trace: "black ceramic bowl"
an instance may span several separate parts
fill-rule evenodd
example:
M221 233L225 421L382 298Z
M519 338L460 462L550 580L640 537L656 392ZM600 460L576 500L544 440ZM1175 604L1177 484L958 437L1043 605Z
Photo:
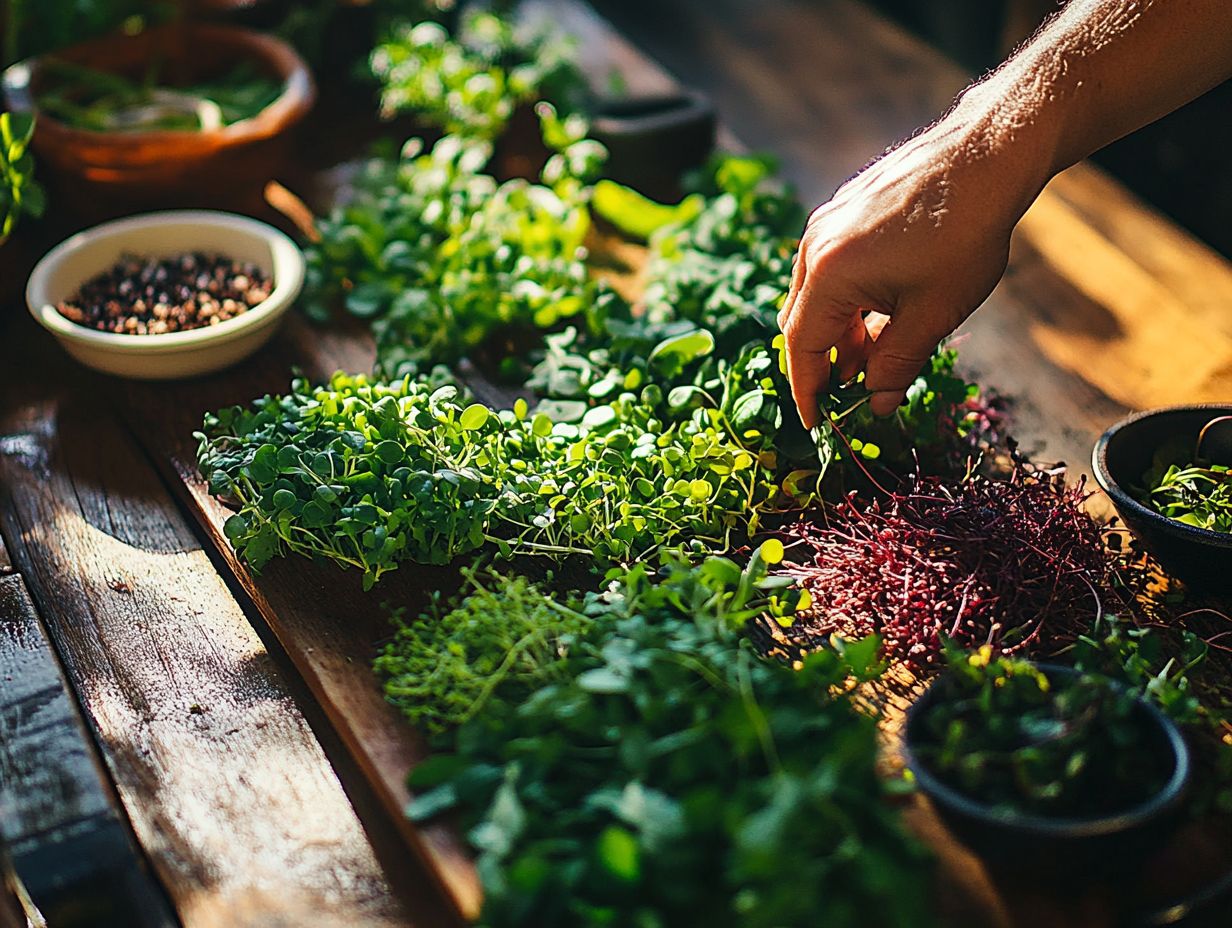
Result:
M1142 724L1150 733L1151 750L1167 753L1173 761L1172 773L1165 785L1152 798L1116 814L1090 818L1060 818L1004 812L969 796L939 780L916 756L914 749L920 742L921 720L944 694L949 679L943 675L916 701L908 712L903 752L919 786L951 833L996 872L1007 870L1048 876L1059 882L1086 882L1095 877L1105 878L1132 873L1157 852L1181 821L1181 805L1190 780L1190 751L1177 727L1153 706L1140 699L1135 707ZM1078 673L1071 668L1040 663L1039 668L1051 678Z
M1164 516L1132 497L1132 488L1140 486L1157 450L1169 441L1178 437L1195 442L1202 427L1214 417L1232 414L1232 404L1198 404L1164 408L1131 415L1108 429L1097 442L1092 457L1093 474L1100 487L1107 493L1123 522L1142 542L1146 548L1170 574L1193 585L1210 589L1232 589L1232 535L1189 526Z
M628 185L655 199L674 201L680 196L679 183L682 175L704 164L714 151L717 121L715 109L707 96L697 91L683 89L676 93L596 101L591 117L590 136L608 149L609 157L605 165L605 176L620 183Z

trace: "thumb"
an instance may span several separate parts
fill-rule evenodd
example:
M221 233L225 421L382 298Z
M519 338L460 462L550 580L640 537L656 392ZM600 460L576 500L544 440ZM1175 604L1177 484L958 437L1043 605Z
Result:
M889 415L904 401L907 390L916 379L941 341L950 334L950 329L942 320L946 318L944 314L925 311L920 306L901 308L887 324L871 348L866 369L865 386L873 395L870 401L871 411L877 415Z

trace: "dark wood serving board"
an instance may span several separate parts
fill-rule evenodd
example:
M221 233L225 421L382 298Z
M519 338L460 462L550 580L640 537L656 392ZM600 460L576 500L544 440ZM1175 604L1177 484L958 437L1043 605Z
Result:
M209 496L195 466L195 431L205 412L286 389L293 367L312 379L371 368L374 346L363 327L345 322L317 328L293 314L269 346L242 365L216 376L175 384L124 383L79 371L44 340L28 352L22 340L44 338L27 319L4 319L0 393L0 523L12 557L0 546L0 616L13 628L45 627L47 673L58 666L82 710L89 749L113 785L114 798L178 921L189 926L457 924L480 906L479 885L459 835L446 826L414 827L405 817L407 772L425 756L425 742L384 701L370 661L390 631L381 603L417 608L432 591L457 582L454 572L406 565L364 594L357 573L299 559L275 560L258 577L237 561L221 529L230 512ZM1082 166L1057 180L1023 224L1006 281L970 325L963 363L1016 399L1019 431L1047 456L1081 463L1097 432L1128 407L1209 396L1232 385L1232 268L1093 170ZM851 0L683 0L637 3L660 23L652 44L673 56L755 146L779 153L808 200L818 200L879 150L937 114L966 78L953 66ZM1027 886L996 886L919 803L907 815L942 858L937 895L950 925L1103 926L1111 923L1106 899L1057 899ZM579 36L585 65L600 79L617 70L634 94L672 90L677 81L619 36L580 0L534 0L532 12ZM305 192L330 190L346 165L285 179ZM1158 340L1183 332L1190 347L1159 353ZM13 568L21 572L32 602L16 597ZM411 856L411 874L390 861Z

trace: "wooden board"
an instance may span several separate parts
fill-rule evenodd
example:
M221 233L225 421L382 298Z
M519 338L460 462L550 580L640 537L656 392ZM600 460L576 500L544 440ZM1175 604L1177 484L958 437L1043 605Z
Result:
M80 371L22 315L8 314L0 325L0 368L6 372L5 401L0 408L0 523L12 558L31 589L130 821L184 926L389 926L409 923L408 912L392 893L348 799L266 648L154 472L113 416L112 383ZM423 925L432 925L432 898L422 898Z
M337 370L370 371L376 353L366 330L352 324L319 329L294 316L268 349L237 369L190 383L153 387L129 385L123 406L129 427L174 487L308 686L391 820L397 823L408 846L440 880L460 915L475 916L481 901L479 885L465 848L454 830L436 823L417 829L402 814L410 797L405 781L408 771L427 754L423 742L385 701L369 665L381 641L391 633L381 603L420 609L432 591L456 582L455 572L404 565L369 596L362 592L358 574L297 559L277 560L256 577L235 556L221 529L230 512L210 497L195 464L196 443L191 436L206 412L272 392L286 391L293 366L317 382ZM585 5L567 0L534 0L525 12L532 19L549 19L578 39L580 58L598 82L613 72L625 75L628 92L649 94L675 89L676 83L624 41Z
M389 636L389 627L380 603L422 608L427 594L452 578L452 572L405 565L369 594L362 592L359 574L297 558L276 560L257 577L237 560L221 529L230 512L212 498L196 469L194 431L200 427L203 413L288 388L291 367L299 367L309 379L320 381L336 370L370 370L375 357L371 341L361 328L319 330L297 316L290 319L271 345L245 364L222 375L183 384L150 387L134 383L126 389L127 420L134 434L158 463L298 671L370 784L386 815L396 823L409 847L443 883L460 913L476 914L480 898L474 871L455 831L440 825L417 830L402 814L410 797L405 784L407 772L427 754L422 741L385 701L370 666L379 641Z
M0 841L8 852L8 863L27 898L51 925L66 928L108 925L159 928L175 924L168 901L150 874L101 766L34 606L19 575L0 576Z

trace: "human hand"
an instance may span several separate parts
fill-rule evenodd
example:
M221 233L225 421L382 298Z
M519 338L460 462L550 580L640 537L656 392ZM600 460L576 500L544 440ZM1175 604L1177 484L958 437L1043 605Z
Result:
M819 400L831 380L830 348L836 348L839 380L845 382L864 369L873 413L886 416L896 408L938 344L984 301L1006 270L1011 229L1042 184L1025 171L1010 170L1009 160L982 148L976 131L942 122L869 166L811 214L800 244L791 287L778 320L785 337L788 373L797 408L806 429L820 421Z

